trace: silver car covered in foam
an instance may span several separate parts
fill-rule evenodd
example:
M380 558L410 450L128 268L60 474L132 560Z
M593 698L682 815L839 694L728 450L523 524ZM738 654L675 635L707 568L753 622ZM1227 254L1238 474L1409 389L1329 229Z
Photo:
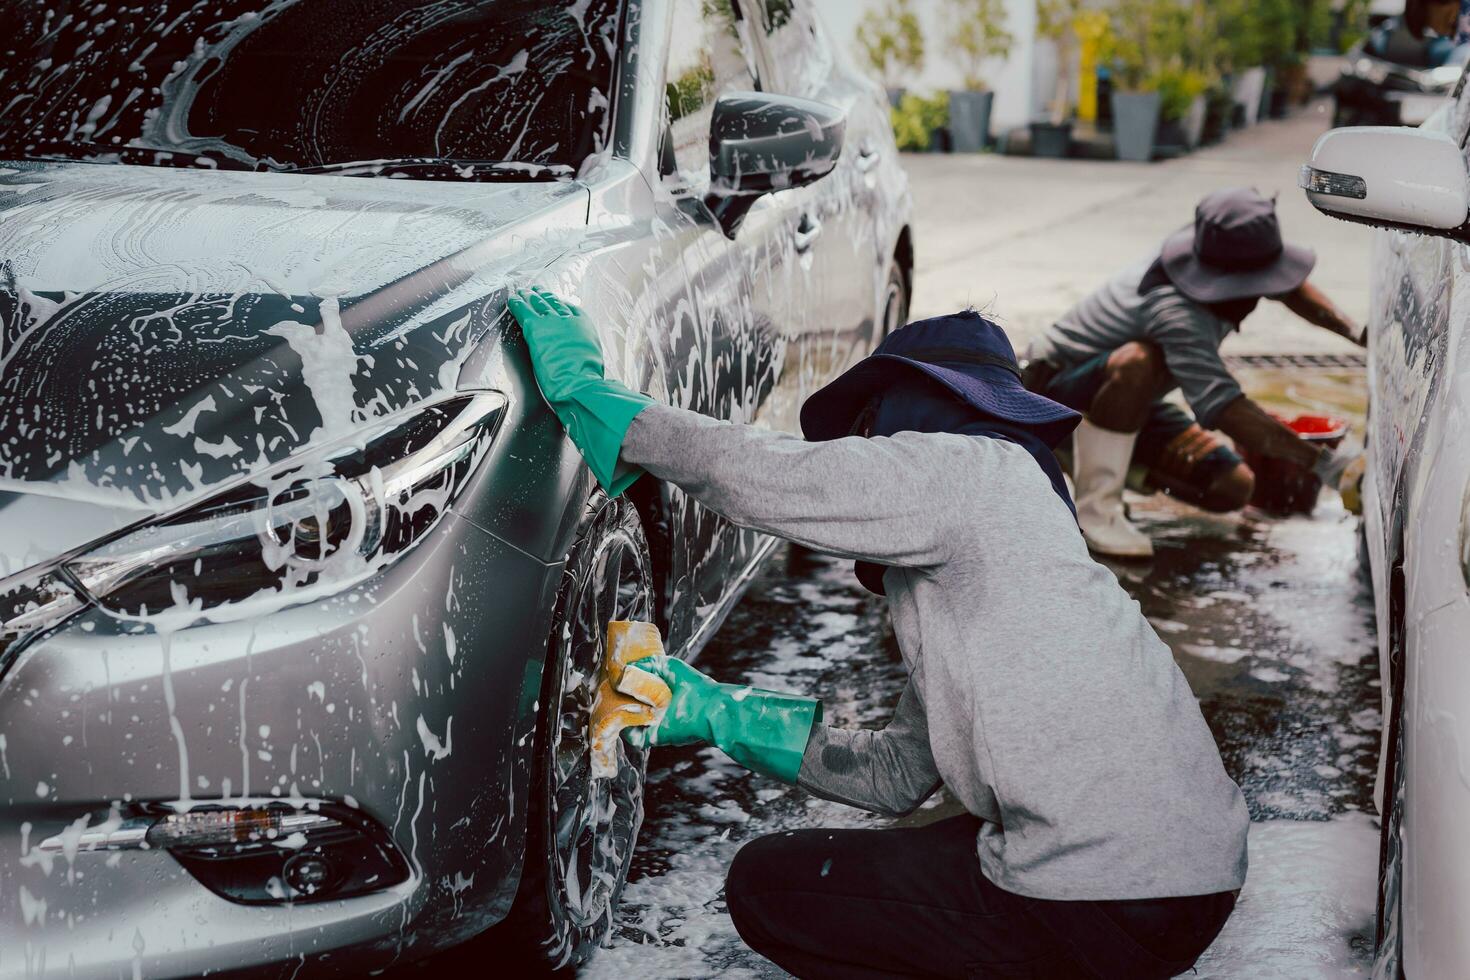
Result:
M801 0L226 0L220 3L16 0L0 15L0 495L0 977L188 976L229 971L306 976L378 968L467 942L491 942L545 965L579 961L608 933L640 818L644 758L625 749L615 780L588 780L587 713L608 620L654 619L673 653L691 657L719 624L770 545L649 479L615 502L600 493L538 393L505 292L538 281L580 301L601 326L610 372L664 400L712 415L791 429L801 400L904 318L912 274L909 203L880 91L849 69Z

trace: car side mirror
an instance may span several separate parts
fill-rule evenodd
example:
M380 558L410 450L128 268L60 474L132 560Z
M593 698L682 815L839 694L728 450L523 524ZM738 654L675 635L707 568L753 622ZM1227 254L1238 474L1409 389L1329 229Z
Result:
M838 108L812 100L760 92L731 92L720 96L713 109L710 134L710 187L706 202L728 236L733 237L746 214L757 199L771 192L807 185L833 171L840 156L845 136L845 114Z
M1470 242L1467 213L1470 209L1470 180L1463 152L1455 141L1443 133L1407 127L1351 127L1330 130L1316 141L1309 164L1302 167L1299 182L1311 203L1321 212L1346 220Z

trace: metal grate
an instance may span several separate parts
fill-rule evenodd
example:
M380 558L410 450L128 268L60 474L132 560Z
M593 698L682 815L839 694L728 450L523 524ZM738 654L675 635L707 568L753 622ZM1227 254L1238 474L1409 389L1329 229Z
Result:
M1226 365L1232 368L1296 369L1329 370L1366 369L1366 354L1362 352L1344 353L1270 353L1229 355L1225 357Z

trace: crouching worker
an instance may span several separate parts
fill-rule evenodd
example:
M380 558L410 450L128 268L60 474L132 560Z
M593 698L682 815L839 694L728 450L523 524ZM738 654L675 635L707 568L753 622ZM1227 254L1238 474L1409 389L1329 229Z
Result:
M886 594L909 679L890 724L880 731L851 731L824 726L817 700L721 684L676 659L641 661L670 685L674 697L661 723L633 738L648 744L712 743L746 766L828 799L892 815L912 811L943 784L969 814L912 829L798 831L757 839L741 848L728 874L725 897L738 933L755 950L797 976L1167 977L1188 970L1228 918L1246 871L1247 810L1240 791L1228 777L1195 698L1167 648L1109 570L1090 559L1051 446L1077 424L1077 413L1025 389L1006 334L973 311L909 324L803 406L802 425L810 441L668 407L605 378L596 332L583 313L542 291L513 299L543 393L604 487L615 494L647 470L735 523L857 561L863 583Z
M1361 332L1306 280L1316 260L1310 249L1283 243L1273 201L1250 189L1227 189L1207 196L1198 205L1194 226L1167 239L1157 258L1125 270L1066 314L1031 346L1026 386L1086 414L1073 439L1073 476L1080 525L1089 546L1099 554L1128 558L1149 557L1153 551L1150 539L1127 518L1122 496L1131 463L1147 468L1150 483L1204 509L1221 512L1243 508L1252 498L1255 475L1230 446L1208 430L1221 430L1238 444L1267 457L1286 460L1335 484L1349 461L1351 451L1335 456L1305 441L1245 396L1225 365L1218 349L1264 297L1278 300L1307 321L1360 343ZM1178 387L1194 415L1162 399Z

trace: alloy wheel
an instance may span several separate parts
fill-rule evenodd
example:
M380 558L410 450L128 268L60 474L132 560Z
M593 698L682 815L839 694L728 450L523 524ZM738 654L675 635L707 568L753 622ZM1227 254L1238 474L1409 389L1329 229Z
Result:
M605 504L573 569L559 636L561 673L559 696L548 719L551 847L564 912L570 925L579 930L604 931L611 923L613 906L625 874L642 817L642 789L647 755L619 740L618 770L614 778L592 780L590 714L603 662L607 624L615 620L647 620L651 618L652 580L648 549L635 510L623 501Z

